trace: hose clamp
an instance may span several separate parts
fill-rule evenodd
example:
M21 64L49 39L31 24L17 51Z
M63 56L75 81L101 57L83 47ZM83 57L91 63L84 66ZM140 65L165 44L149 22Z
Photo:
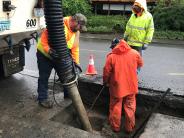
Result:
M78 76L77 74L75 78L73 81L67 83L63 83L60 85L66 86L70 85L76 82L77 82Z

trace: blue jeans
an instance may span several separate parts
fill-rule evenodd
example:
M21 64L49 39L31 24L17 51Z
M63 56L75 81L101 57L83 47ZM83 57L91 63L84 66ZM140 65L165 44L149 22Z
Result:
M51 60L43 55L41 52L37 51L37 61L39 73L38 84L38 90L37 88L38 96L38 100L41 101L42 101L48 98L48 81L52 70L54 66Z
M54 65L50 59L46 57L40 52L38 50L37 55L37 60L39 73L38 84L38 90L37 88L38 96L38 101L42 101L48 98L48 82L51 72L54 67ZM64 96L65 98L68 97L68 93L66 88L64 86Z

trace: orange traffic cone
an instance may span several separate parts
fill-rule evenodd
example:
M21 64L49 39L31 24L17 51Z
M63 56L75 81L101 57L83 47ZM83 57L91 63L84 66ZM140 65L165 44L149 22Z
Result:
M90 55L89 63L87 68L86 75L96 75L97 73L96 68L95 70L94 62L93 55Z

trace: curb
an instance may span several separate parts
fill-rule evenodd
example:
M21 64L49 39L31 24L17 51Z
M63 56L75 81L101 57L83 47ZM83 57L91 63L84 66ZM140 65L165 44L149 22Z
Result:
M81 33L81 36L79 37L86 39L91 39L106 40L110 40L110 41L116 36L113 34L99 34L85 33ZM173 45L177 45L184 46L184 41L180 40L176 40L162 39L153 39L152 42L154 44L162 44Z

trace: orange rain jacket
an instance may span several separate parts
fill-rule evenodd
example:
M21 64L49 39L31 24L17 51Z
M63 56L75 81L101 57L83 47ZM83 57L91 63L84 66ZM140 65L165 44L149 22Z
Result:
M70 30L69 22L70 18L72 18L70 15L69 17L65 17L64 20L65 35L67 44L67 49L68 47L71 51L71 54L74 61L78 64L79 64L79 36L80 35L76 36L76 33L80 33L79 31L77 32L72 32L71 28ZM47 57L51 57L48 54L50 47L48 43L48 32L46 28L42 33L37 45L37 49L43 54Z
M139 53L135 50L130 48L130 46L123 40L121 40L117 46L113 49L111 53L107 55L106 63L103 72L103 81L108 84L109 84L110 94L115 97L117 98L121 98L126 96L129 95L138 93L138 85L137 68L143 66L143 61Z

